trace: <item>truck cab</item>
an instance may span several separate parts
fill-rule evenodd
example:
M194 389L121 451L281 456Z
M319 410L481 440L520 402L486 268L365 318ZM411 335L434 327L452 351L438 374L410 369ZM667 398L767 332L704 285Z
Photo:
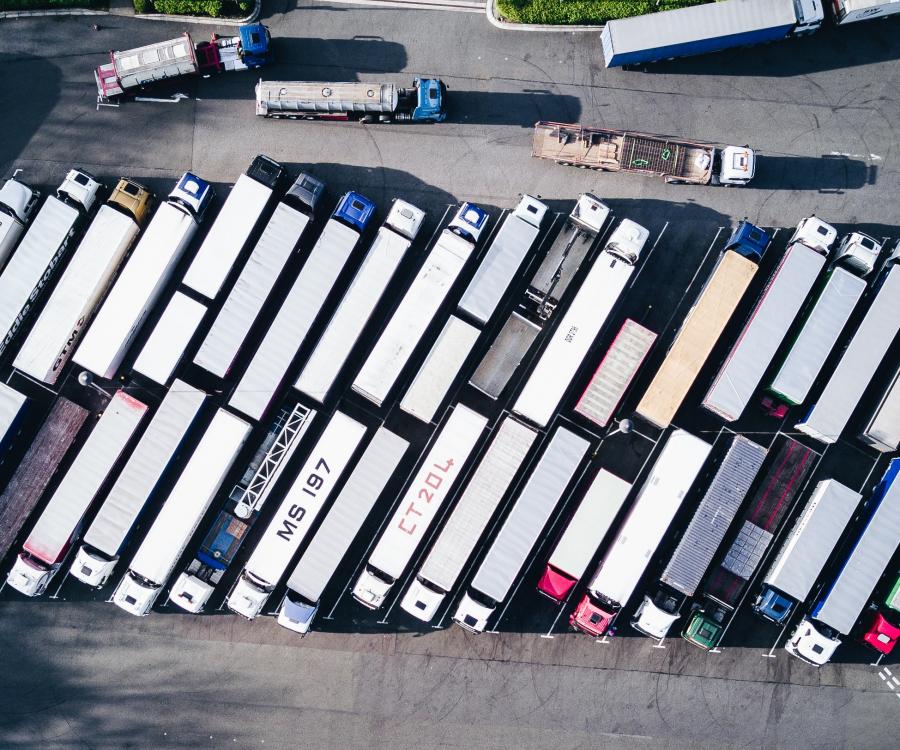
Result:
M375 204L360 194L352 191L343 195L332 215L334 219L338 220L362 234L375 211Z
M634 265L638 260L641 252L649 236L650 231L628 218L622 220L613 232L606 244L604 251L618 258L629 265Z
M117 559L110 559L87 544L82 544L76 553L70 572L77 579L94 588L101 588L110 577L117 563Z
M594 235L599 234L609 217L611 212L610 208L597 197L590 193L583 193L578 198L569 218L571 222L580 228Z
M798 241L810 248L819 251L825 255L829 253L837 238L837 229L813 215L805 218L800 221L788 242L788 246Z
M478 206L469 202L464 202L457 211L447 228L451 232L469 241L473 244L477 243L488 221L488 213Z
M845 266L855 271L862 277L868 275L874 268L882 249L882 244L862 232L853 232L841 239L835 253L834 263Z
M119 180L110 197L108 203L120 209L127 215L133 217L137 225L142 225L148 216L153 194L141 184L126 178Z
M412 582L404 597L401 605L403 609L424 622L430 622L445 599L447 594L417 577Z
M607 632L616 613L608 611L592 601L590 595L585 595L581 601L570 616L569 622L572 627L592 636L601 637Z
M744 256L758 261L762 259L771 239L769 233L743 219L737 226L725 246L725 250L732 250Z
M537 591L560 605L563 602L577 582L576 579L551 565L548 564L537 585Z
M96 198L97 193L102 186L92 174L80 169L71 169L57 190L57 197L66 202L73 202L86 213L90 211Z
M210 184L190 172L185 172L169 195L168 202L181 207L199 222L210 204L214 191Z
M724 629L722 623L724 619L724 612L717 609L710 616L701 610L694 612L682 634L683 638L690 643L706 650L711 650L717 646L722 636Z
M308 173L300 173L285 195L285 200L294 205L307 215L312 217L325 189L325 184Z
M805 616L800 624L796 627L785 645L785 649L791 654L811 665L818 667L824 665L830 660L841 641L829 628L819 625Z
M113 602L118 606L131 614L138 616L147 616L159 592L160 587L144 579L133 571L129 570L118 585L113 595Z
M732 186L740 186L748 184L753 178L755 174L755 152L747 146L741 147L728 146L716 150L717 163L713 182L721 185Z
M16 558L8 576L6 582L13 588L26 596L33 597L40 595L45 591L55 570L44 566L41 562L34 559L26 552L21 552Z
M271 36L268 28L263 23L255 23L238 27L240 41L239 54L244 64L249 68L258 68L271 61Z
M548 206L532 196L524 194L519 203L512 211L513 215L534 227L539 229L548 210Z
M277 620L278 624L288 629L303 635L309 632L313 620L319 608L318 602L310 603L304 598L288 589L278 614Z
M392 577L388 576L367 563L352 591L352 596L362 605L374 610L380 607L395 581Z
M253 619L260 614L265 602L272 591L272 587L264 582L257 580L249 571L243 570L227 600L228 608L247 619Z
M790 35L795 36L810 35L820 28L824 20L824 10L820 0L794 0L794 4L797 23Z
M488 620L495 610L496 605L490 605L478 601L467 592L462 597L453 618L454 622L467 631L474 633L481 633L486 629Z
M415 239L425 219L425 212L402 199L395 199L385 220L385 224L399 234L411 241Z
M278 162L262 154L258 154L254 159L245 173L251 178L274 191L278 188L279 184L288 171Z
M440 79L425 79L415 78L414 87L416 94L416 103L411 118L413 122L441 122L445 120L447 115L445 104L446 86Z
M795 601L785 596L770 586L764 586L752 607L753 611L761 617L778 625L785 625L792 613L795 605Z
M9 178L0 189L0 211L14 217L23 224L28 221L37 203L39 196L38 191L33 190L15 178Z
M870 622L869 626L860 638L861 642L883 655L889 655L893 650L900 636L900 628L889 621L880 613L876 611Z
M677 621L679 615L676 601L671 598L671 603L674 613L666 610L657 605L650 596L644 596L642 603L636 611L631 623L634 629L652 638L661 639L665 637L673 624Z

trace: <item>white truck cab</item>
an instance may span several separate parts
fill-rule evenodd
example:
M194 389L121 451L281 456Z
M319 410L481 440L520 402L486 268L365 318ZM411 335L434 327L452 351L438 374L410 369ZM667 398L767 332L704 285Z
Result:
M113 602L122 609L136 616L144 616L148 615L157 597L159 588L145 581L131 571L122 578L113 595Z
M174 603L189 613L200 614L214 590L213 586L186 572L182 572L171 589L170 595Z
M385 222L394 231L410 240L415 239L425 218L425 212L402 199L396 199L392 205Z
M453 617L454 622L464 629L474 633L479 633L484 632L489 618L494 611L495 607L486 605L477 601L466 592L461 599L459 604Z
M838 246L835 254L834 263L844 265L856 271L863 277L873 270L882 249L882 244L862 232L853 232L844 237Z
M271 592L269 588L262 589L251 580L252 575L245 570L238 579L227 601L228 608L247 619L255 619L260 613Z
M824 10L820 0L794 0L795 11L797 20L797 24L792 32L791 36L799 36L808 35L813 33L820 28L824 20Z
M14 178L9 178L0 189L0 211L7 209L22 223L27 222L31 215L37 203L39 193Z
M821 252L827 255L837 239L837 229L813 215L805 218L800 221L788 242L788 246L798 241L810 248Z
M401 603L401 607L415 617L425 622L430 622L433 618L446 596L445 592L436 591L416 578L412 582Z
M16 557L6 581L12 588L29 597L34 597L43 593L47 587L54 571L34 563L27 554L23 552Z
M548 206L536 198L525 193L516 207L512 211L513 215L531 225L539 229L549 208Z
M379 575L376 570L367 565L361 574L352 592L353 597L363 605L373 610L379 608L393 585L393 580L387 581Z
M610 253L632 266L636 263L649 236L650 231L628 218L622 220L613 232L605 246L604 251Z
M304 635L309 632L313 620L319 608L318 603L312 604L288 590L277 617L278 624L294 632Z
M747 146L740 147L734 146L727 146L721 149L720 160L720 168L717 181L722 185L746 185L752 180L755 174L755 152Z
M841 642L839 638L829 636L819 631L815 625L808 618L804 618L795 629L785 645L785 649L791 654L804 661L814 666L819 667L829 662L833 654Z
M578 198L570 217L574 223L595 234L599 234L609 217L611 212L609 207L593 194L589 193L583 193Z
M110 559L93 551L88 545L82 544L77 551L69 573L89 586L97 588L102 587L115 569L118 558Z
M667 612L656 606L650 597L644 596L643 601L635 613L632 623L632 627L649 637L661 639L667 635L671 627L679 617L678 613L674 614Z
M90 211L101 185L90 173L79 169L71 169L56 192L60 198L68 197L84 208L85 213Z

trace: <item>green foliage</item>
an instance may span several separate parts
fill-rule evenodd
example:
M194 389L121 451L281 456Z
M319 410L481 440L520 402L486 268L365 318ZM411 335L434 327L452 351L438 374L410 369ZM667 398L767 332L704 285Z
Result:
M0 0L0 11L57 9L78 8L82 8L99 9L107 7L107 0Z
M506 20L523 23L552 24L602 24L609 20L628 17L704 3L709 0L639 0L497 0L497 12Z
M150 0L133 0L133 4L135 12L140 14L143 13L148 13L153 11L153 6Z
M245 17L254 6L254 0L133 0L136 12L141 13L158 13L172 15L189 15L219 17Z

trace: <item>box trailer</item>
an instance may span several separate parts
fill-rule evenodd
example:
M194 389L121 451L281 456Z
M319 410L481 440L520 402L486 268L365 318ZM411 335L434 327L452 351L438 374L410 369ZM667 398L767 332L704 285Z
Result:
M829 444L837 441L900 329L900 263L895 263L889 269L875 297L818 399L795 428L818 441Z
M189 612L198 613L204 610L213 592L233 562L252 528L258 520L264 505L316 415L315 411L297 403L291 408L284 408L273 423L240 480L226 497L220 510L206 531L188 566L177 578L170 591L170 602Z
M181 381L176 380L158 408L87 530L70 568L70 575L88 585L99 588L109 579L127 543L141 513L177 453L207 398L206 394Z
M868 501L867 518L859 535L841 562L835 577L828 582L806 615L793 631L784 647L789 653L814 666L820 666L830 661L842 638L850 633L900 543L900 482L896 479L900 471L900 459L894 458L889 464L885 474Z
M767 233L746 222L741 222L726 245L726 249L682 324L660 367L636 408L636 413L658 428L663 429L669 426L754 277L770 239Z
M413 580L401 602L401 608L423 622L430 622L445 599L451 592L502 500L513 485L537 436L537 432L509 416L505 416L449 518Z
M389 592L408 566L442 506L446 504L449 496L487 424L487 419L476 412L460 404L456 406L436 436L419 464L377 542L352 590L353 598L370 609L379 609Z
M85 514L118 460L126 448L148 409L147 405L120 390L113 396L96 425L90 433L26 539L6 579L10 586L26 596L34 597L43 593L60 567L80 529Z
M28 401L27 397L4 383L0 383L0 463L13 437L17 432Z
M399 404L400 409L426 423L431 422L446 396L455 379L472 350L480 333L478 329L455 316L451 315L432 347L414 379Z
M728 422L738 420L752 397L794 320L802 307L826 261L826 255L800 242L795 242L789 246L768 282L751 315L704 398L702 405Z
M803 490L807 478L816 464L817 454L793 440L785 439L761 479L757 482L750 500L737 520L737 535L728 547L720 552L717 563L706 579L699 600L693 603L690 617L681 636L694 645L707 650L717 647L741 603L752 579L762 563L782 521L788 516L795 500Z
M885 17L896 14L900 9L895 2L879 0L834 0L830 5L834 23L840 26L859 21Z
M408 450L410 443L381 426L363 453L314 537L296 565L287 582L287 591L279 609L278 624L300 634L307 633L318 610L323 592L372 509Z
M819 483L780 549L776 558L763 577L762 588L753 605L753 609L758 615L779 625L784 625L799 604L807 598L863 496L833 479L827 479Z
M198 228L213 193L211 185L186 171L163 204L158 208L75 352L74 361L82 367L103 378L113 379L140 330L147 315L157 303L173 272Z
M0 272L16 246L33 214L41 194L14 177L5 181L0 191Z
M71 169L54 195L48 197L38 212L14 253L0 275L0 355L6 350L26 318L35 307L44 288L61 262L71 241L80 232L81 224L91 209L101 185L93 176L83 170Z
M900 368L897 369L884 395L880 400L871 418L868 422L860 437L863 442L881 452L887 453L896 451L900 443Z
M97 212L44 308L36 320L13 362L15 368L39 381L55 384L81 338L97 307L108 289L144 223L152 195L145 187L124 178L118 184L111 197Z
M537 591L559 604L564 602L583 575L613 523L632 488L631 484L602 468L595 478L551 554L545 569L537 585Z
M352 383L353 390L379 406L385 401L389 393L465 265L488 221L488 215L475 204L464 203L446 228L442 231L388 322Z
M262 417L282 383L289 367L307 338L327 299L375 211L375 204L356 192L348 192L342 197L322 232L230 398L229 405L256 420Z
M226 601L230 610L248 619L253 619L261 613L263 607L277 585L351 461L366 432L366 426L337 411L333 416L318 439L265 531L250 556Z
M825 16L822 5L814 0L727 0L720 2L613 20L607 23L600 36L606 67L632 65L720 51L727 49L777 41L788 37L814 33L821 25Z
M452 619L464 629L474 633L483 632L492 613L507 597L550 517L570 485L590 446L586 440L560 426L555 432L533 470L461 599Z
M680 429L669 435L637 497L589 583L587 592L570 617L570 625L587 634L599 637L608 632L633 593L686 496L695 482L712 448L710 444Z
M205 305L179 292L175 292L137 357L132 370L163 386L168 383L181 361L207 310Z
M474 276L460 299L458 310L467 314L480 325L485 325L494 313L500 301L538 237L543 220L549 208L543 203L530 195L523 195L518 205L505 218L480 262Z
M574 411L602 427L606 427L612 419L618 406L658 335L630 319L627 318L575 406Z
M494 399L498 398L556 308L560 300L603 229L610 214L610 209L597 197L589 193L579 195L574 207L531 280L522 300L500 330L469 382L474 387Z
M53 477L63 459L76 442L77 437L89 415L88 411L64 398L57 398L50 412L0 496L0 559L4 558Z
M767 455L767 450L742 436L737 436L733 440L678 544L668 561L659 579L644 596L631 621L632 628L652 638L663 639L681 615L685 605L694 595L758 473Z
M371 319L388 286L417 236L425 219L425 212L398 198L393 204L384 223L380 228L362 263L295 384L298 390L318 402L324 403L352 351L362 337L362 332Z
M204 433L133 558L126 573L120 581L112 596L112 602L128 613L139 616L148 615L153 605L221 485L250 432L250 424L220 408Z
M266 156L257 155L246 172L240 175L211 226L184 277L182 283L210 300L217 296L236 261L266 209L286 171L282 165Z
M597 336L604 327L614 308L630 281L649 233L645 228L625 218L614 231L603 250L596 259L569 307L554 332L548 346L544 349L516 401L512 411L543 427L548 424Z
M228 374L265 302L311 222L325 188L324 183L306 173L301 173L276 208L205 337L194 359L195 364L221 378Z

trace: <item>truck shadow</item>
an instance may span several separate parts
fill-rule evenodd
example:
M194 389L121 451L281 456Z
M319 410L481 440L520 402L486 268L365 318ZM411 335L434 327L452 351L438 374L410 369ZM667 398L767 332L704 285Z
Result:
M834 155L824 154L818 157L769 155L761 152L758 158L756 176L747 187L751 189L768 190L813 190L823 193L834 193L839 194L847 190L856 190L876 183L878 175L878 166L839 154Z
M5 176L33 136L41 127L60 95L61 71L59 67L50 63L48 59L24 55L0 54L0 107L9 114L0 120L0 175ZM22 102L28 102L28 106L22 106ZM8 115L16 111L15 117ZM22 177L28 183L27 176Z
M580 100L576 96L556 94L546 89L526 89L519 93L512 93L481 91L459 91L450 89L447 98L448 120L457 123L491 125L513 125L530 129L538 120L549 120L559 122L577 122L580 118L582 109Z

